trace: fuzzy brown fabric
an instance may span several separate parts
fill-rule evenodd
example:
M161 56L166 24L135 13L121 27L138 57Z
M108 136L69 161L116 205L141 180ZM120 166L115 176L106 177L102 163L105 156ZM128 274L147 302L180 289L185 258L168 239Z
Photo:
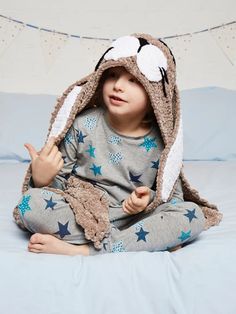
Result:
M176 140L181 121L180 98L179 92L176 82L176 65L174 57L167 45L161 41L147 34L132 34L131 36L135 37L142 41L157 47L162 51L167 61L167 67L165 75L165 80L155 81L149 81L147 77L141 73L137 63L137 55L106 60L102 57L93 73L69 86L58 99L51 117L47 138L49 138L54 127L59 111L63 106L68 95L77 86L82 87L69 113L66 117L66 123L63 129L60 133L56 135L56 145L59 145L64 138L67 132L73 123L76 116L80 112L86 107L99 106L99 83L105 70L112 67L122 66L130 73L136 77L145 89L149 97L162 137L164 144L164 148L159 161L159 167L156 182L156 196L151 204L144 211L150 212L163 202L162 197L162 193L165 179L164 174L166 167L168 157ZM97 247L100 247L99 243L108 232L109 226L107 201L101 199L97 206L93 206L99 198L99 193L92 192L92 187L73 178L69 181L67 191L56 190L52 190L65 196L65 198L70 204L74 211L77 222L82 225L85 230L85 236L92 240ZM202 209L206 219L205 229L218 224L221 220L223 215L219 211L216 205L210 203L199 195L198 191L191 187L184 175L183 166L180 170L178 169L179 176L182 181L184 200L195 202ZM22 188L23 193L29 189L29 181L32 174L31 163L25 177ZM15 208L14 213L15 220L20 224L20 219ZM167 201L171 199L176 184L174 184ZM94 197L88 200L94 193Z
M102 191L95 187L89 182L85 182L71 175L67 182L67 187L63 193L64 197L74 211L76 222L84 228L85 235L86 239L94 241L94 245L97 249L101 249L101 242L103 238L108 236L110 231L110 225L108 212L109 208L109 200L103 195Z

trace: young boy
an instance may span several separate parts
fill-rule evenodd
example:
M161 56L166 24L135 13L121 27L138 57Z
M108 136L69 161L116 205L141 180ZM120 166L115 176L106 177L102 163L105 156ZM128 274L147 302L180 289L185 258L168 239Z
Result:
M191 189L182 172L182 130L179 98L176 82L175 60L169 48L162 41L145 34L137 34L123 37L115 41L100 59L94 73L69 87L58 102L53 114L47 142L39 154L31 144L27 145L32 161L27 173L23 188L24 195L14 211L14 216L19 225L35 234L30 239L29 248L31 252L41 252L73 255L77 254L92 255L105 253L143 250L152 251L170 250L196 238L203 230L219 223L222 217L216 206L201 198L196 190Z

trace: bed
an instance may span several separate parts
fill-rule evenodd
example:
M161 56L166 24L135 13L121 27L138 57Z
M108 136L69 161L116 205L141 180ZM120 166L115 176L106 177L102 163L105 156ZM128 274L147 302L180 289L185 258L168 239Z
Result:
M185 174L192 186L199 190L200 194L211 202L217 204L224 217L220 225L210 228L189 244L174 252L123 252L92 256L70 256L32 253L27 250L30 233L20 230L13 220L12 211L19 199L23 180L30 159L22 144L29 141L39 149L43 143L52 108L55 102L55 96L45 95L18 95L0 93L0 106L2 123L0 127L0 180L0 233L0 313L19 314L32 313L36 314L47 313L80 313L85 314L124 313L199 314L236 314L235 290L236 286L236 149L234 138L236 131L234 121L236 114L235 102L236 92L217 88L209 88L181 92L183 110L185 155L184 164Z

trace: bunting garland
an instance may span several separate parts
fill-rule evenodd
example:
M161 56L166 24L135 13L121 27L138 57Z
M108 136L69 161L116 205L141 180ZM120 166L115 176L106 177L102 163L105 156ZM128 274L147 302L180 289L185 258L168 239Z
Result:
M42 49L47 69L51 67L70 39L70 38L79 39L81 50L79 54L84 61L91 62L92 59L94 63L97 61L94 52L94 48L96 45L96 51L98 50L100 54L108 48L110 44L116 38L104 38L83 36L66 33L40 27L30 24L2 15L0 15L0 57L2 57L5 52L24 29L28 28L32 28L39 31L40 42ZM232 22L190 33L175 35L159 38L167 43L173 51L177 59L185 59L184 55L188 53L192 42L199 34L206 33L212 37L218 47L233 67L236 63L236 21Z

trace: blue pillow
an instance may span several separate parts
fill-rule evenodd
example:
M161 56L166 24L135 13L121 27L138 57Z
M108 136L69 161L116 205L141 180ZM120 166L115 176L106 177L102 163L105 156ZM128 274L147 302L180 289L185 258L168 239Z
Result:
M215 87L209 87L182 91L180 93L183 118L184 138L184 160L227 160L236 159L236 125L235 121L236 115L236 91L229 90ZM51 117L52 111L56 102L57 96L53 95L38 95L16 94L0 93L0 110L1 114L0 133L0 162L6 160L21 161L19 162L29 161L30 157L27 150L24 146L26 142L31 143L38 151L44 145Z
M27 150L24 146L24 143L31 143L38 151L44 145L50 120L52 111L56 102L56 96L44 95L33 95L0 93L0 110L1 114L0 129L0 161L8 160L29 161L30 157Z
M236 115L236 91L224 89L225 88L209 87L207 88L202 88L182 91L180 95L182 106L183 122L184 144L184 160L236 160L236 142L235 138L236 134L236 125L235 121Z

